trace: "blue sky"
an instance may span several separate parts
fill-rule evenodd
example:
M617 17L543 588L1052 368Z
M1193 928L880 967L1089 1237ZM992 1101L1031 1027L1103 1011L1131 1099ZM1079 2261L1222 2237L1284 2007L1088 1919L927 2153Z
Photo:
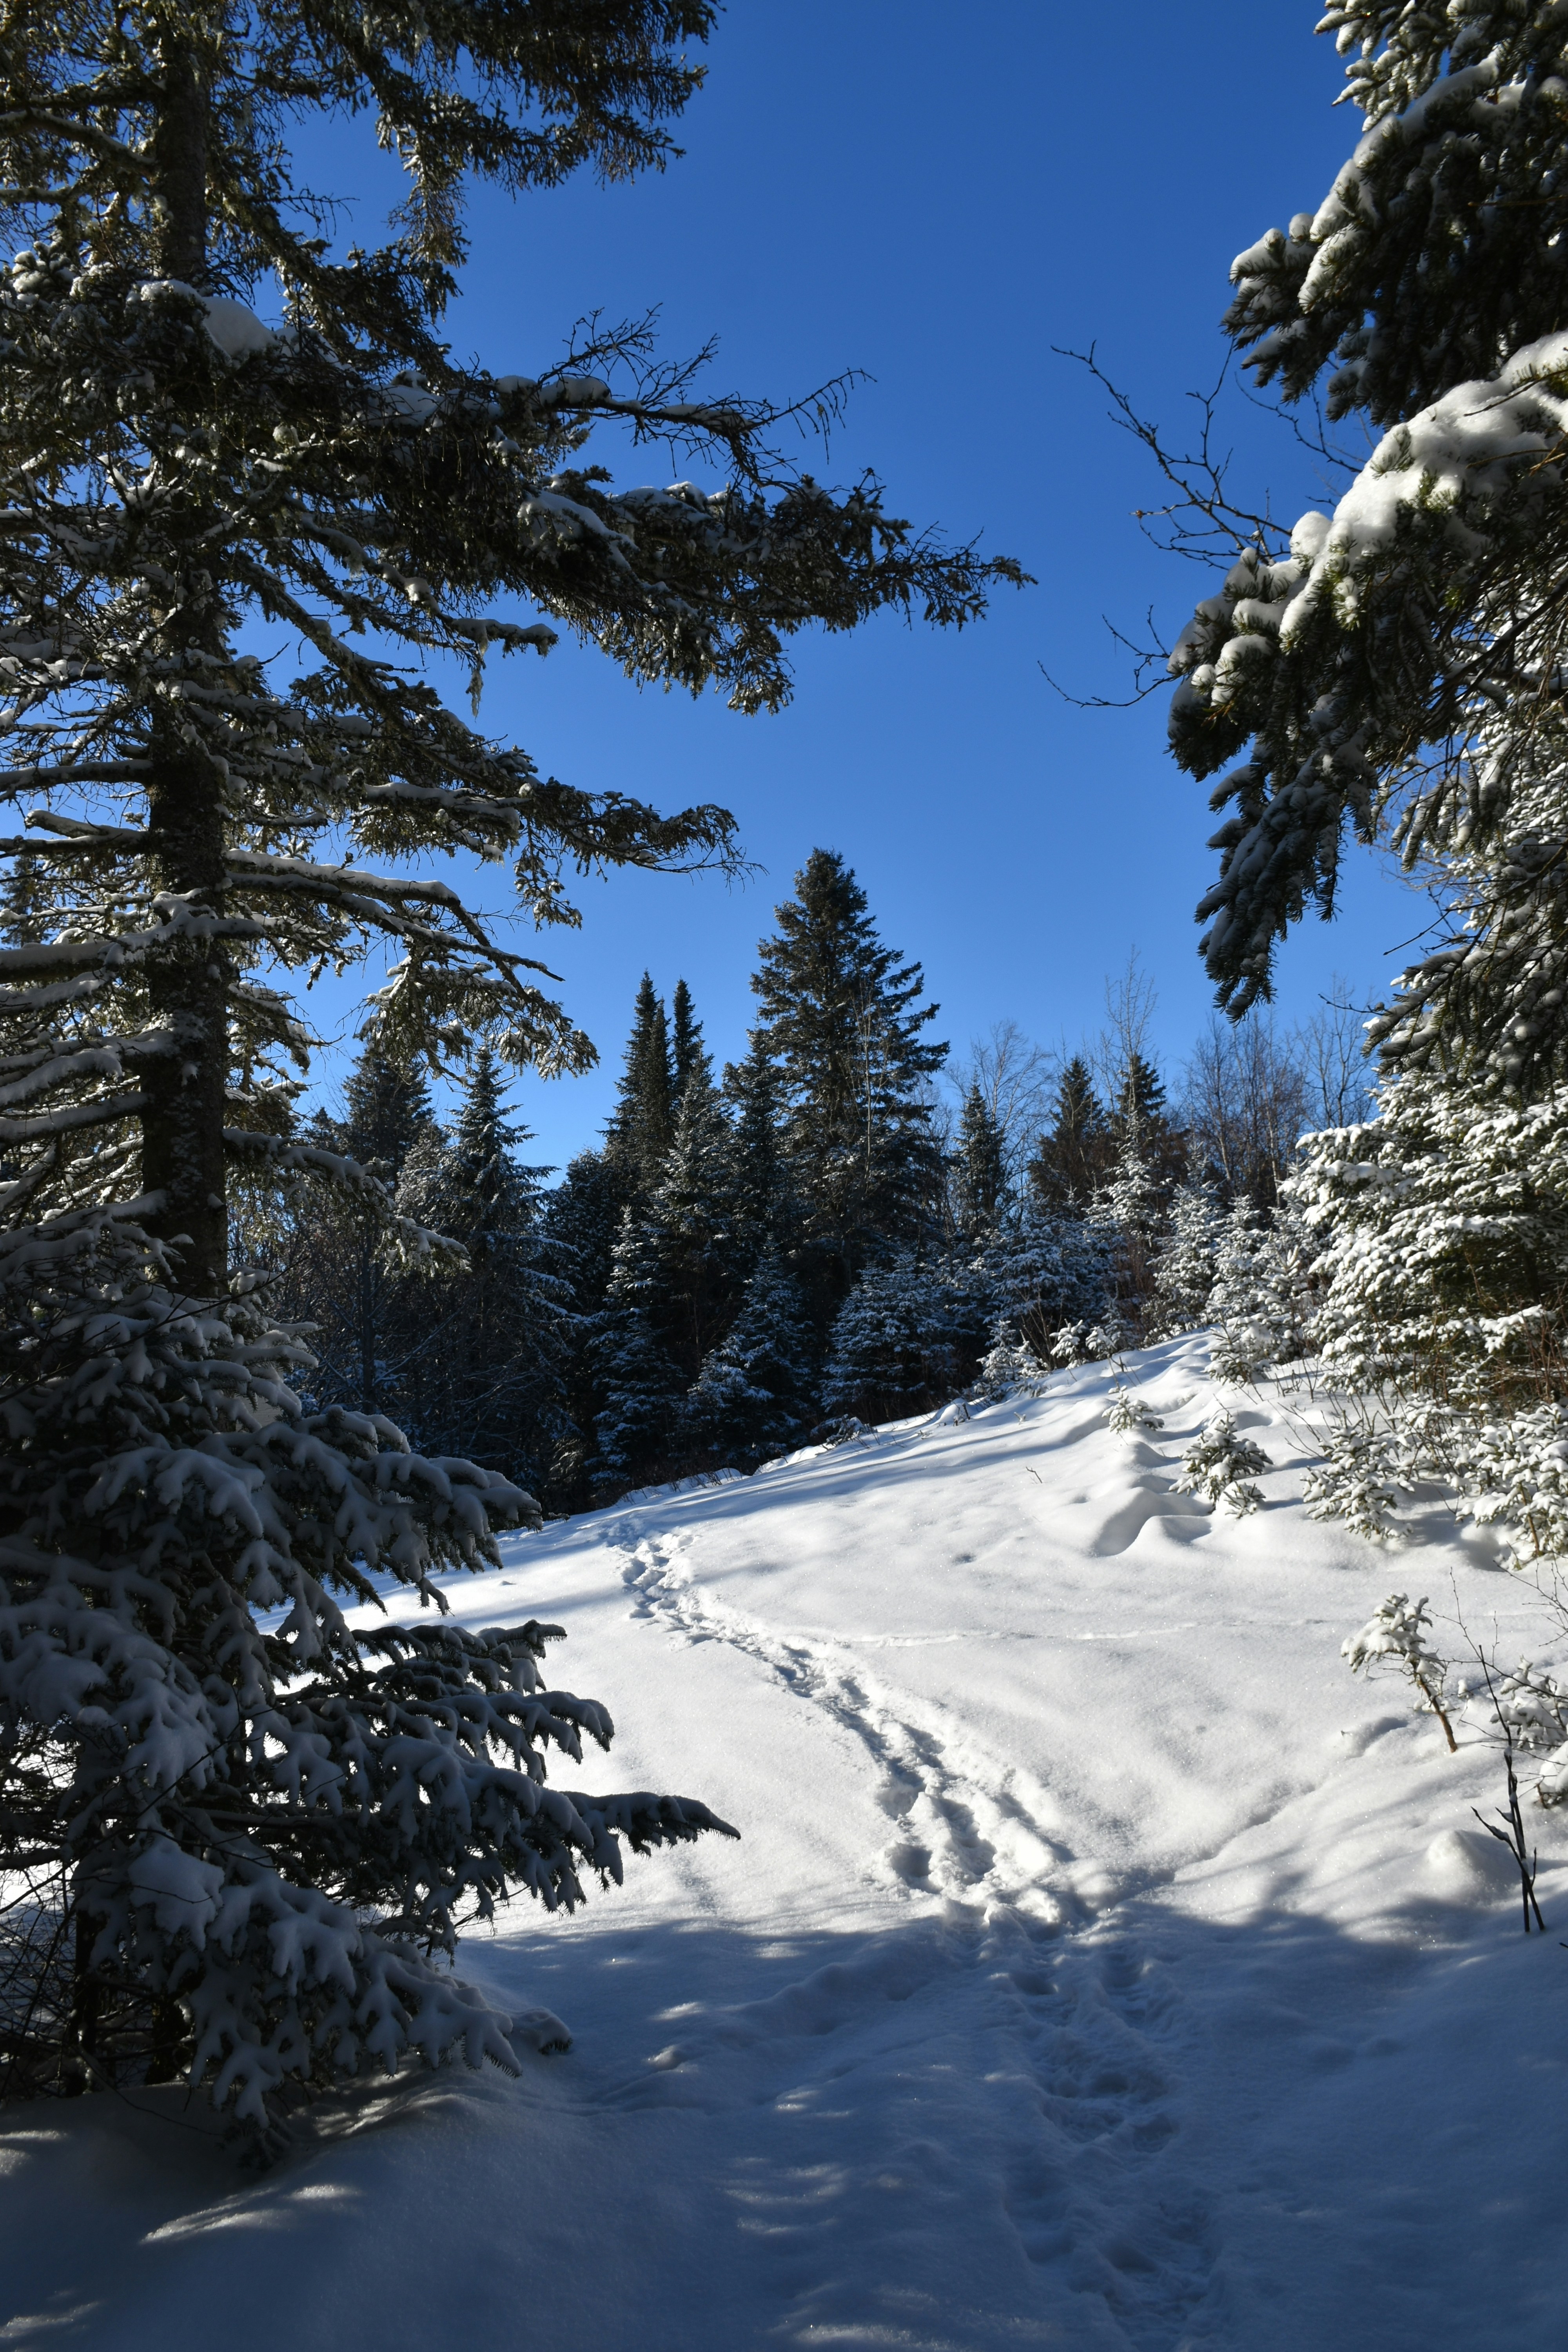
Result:
M824 469L841 481L875 464L894 511L1018 557L1039 581L961 635L883 620L851 636L797 640L796 698L782 717L742 719L710 700L637 691L603 656L571 646L497 669L483 715L566 782L672 803L716 799L736 812L756 878L623 877L583 887L584 930L552 934L543 950L604 1058L588 1078L519 1084L515 1105L554 1163L592 1139L608 1110L637 978L646 965L665 992L685 976L720 1060L743 1051L755 945L814 845L838 849L859 874L885 939L921 961L955 1049L1005 1016L1047 1045L1100 1026L1105 981L1135 948L1160 991L1156 1044L1173 1068L1210 1012L1191 910L1213 869L1205 793L1165 757L1163 696L1129 712L1078 711L1052 693L1039 665L1083 693L1124 691L1127 671L1100 617L1136 629L1149 607L1166 643L1208 583L1145 542L1130 510L1158 500L1145 460L1107 420L1097 387L1051 347L1097 344L1104 366L1179 433L1186 394L1215 378L1229 259L1268 226L1319 202L1359 126L1333 100L1341 68L1308 4L1130 0L1099 18L1048 0L956 12L916 0L734 0L708 50L709 81L677 132L688 152L663 175L606 191L584 180L515 206L481 193L452 341L500 371L540 372L581 313L662 310L661 341L677 352L720 337L714 387L784 396L851 366L868 371ZM1280 1014L1308 1015L1336 970L1370 997L1423 921L1424 904L1363 852L1351 852L1340 919L1306 925L1281 959ZM1240 407L1233 414L1238 488L1273 484L1283 510L1322 502L1325 493L1279 430ZM331 142L313 176L363 204L361 235L382 202L352 149ZM609 456L624 479L661 478L659 457ZM319 1017L342 1034L352 1008L328 1000ZM330 1092L347 1048L314 1074ZM480 886L490 908L504 903L499 872Z

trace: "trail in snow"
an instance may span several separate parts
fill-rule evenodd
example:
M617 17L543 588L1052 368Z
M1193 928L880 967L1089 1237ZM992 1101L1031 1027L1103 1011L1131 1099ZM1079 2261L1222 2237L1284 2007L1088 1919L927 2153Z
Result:
M204 2352L220 2312L226 2352L309 2352L580 2340L600 2352L750 2352L750 2347L919 2347L929 2352L1235 2352L1426 2351L1439 2338L1559 2340L1568 2330L1568 2238L1555 2196L1568 2063L1568 1835L1560 1814L1539 1815L1548 1937L1525 1940L1470 1806L1496 1801L1496 1759L1473 1741L1453 1759L1391 1688L1351 1684L1338 1645L1392 1583L1433 1595L1511 1651L1533 1642L1527 1604L1487 1546L1433 1518L1410 1553L1385 1557L1300 1511L1301 1431L1268 1401L1238 1400L1237 1419L1275 1457L1262 1513L1237 1522L1173 1492L1179 1452L1213 1405L1197 1340L1135 1359L1132 1375L1167 1425L1138 1440L1106 1429L1102 1369L1063 1377L1038 1401L905 1427L718 1486L639 1498L509 1545L501 1572L447 1589L468 1622L552 1616L570 1630L560 1678L610 1703L621 1730L599 1783L689 1789L742 1826L743 1844L631 1865L626 1888L563 1923L519 1909L462 1964L519 2011L546 2000L578 2033L568 2058L523 2053L519 2083L455 2074L356 2094L308 2117L298 2154L262 2181L239 2180L178 2094L33 2111L0 2132L9 2228L0 2243L0 2345L121 2352Z

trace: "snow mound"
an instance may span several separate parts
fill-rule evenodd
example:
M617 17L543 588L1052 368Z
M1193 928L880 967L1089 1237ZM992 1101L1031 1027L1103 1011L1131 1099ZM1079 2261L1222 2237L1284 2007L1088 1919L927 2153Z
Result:
M599 1785L689 1788L742 1829L742 1845L653 1861L571 1921L518 1906L464 1947L461 1969L511 2017L521 2075L405 2077L305 2116L297 2152L259 2181L238 2175L182 2092L37 2109L0 2118L10 2226L0 2242L0 2336L109 2352L195 2352L220 2306L227 2352L430 2343L569 2337L603 2352L742 2352L768 2344L1133 2352L1309 2352L1562 2338L1568 2328L1568 2234L1556 2189L1568 2038L1568 1811L1525 1807L1549 1934L1524 1938L1508 1859L1478 1824L1505 1796L1499 1753L1466 1721L1456 1756L1398 1683L1352 1681L1340 1649L1388 1590L1390 1556L1301 1507L1319 1438L1297 1402L1211 1387L1200 1339L1128 1356L1125 1377L1151 1417L1136 1432L1106 1425L1112 1366L1086 1364L1021 1394L620 1503L508 1543L500 1570L443 1588L465 1622L554 1619L570 1632L556 1671L604 1696L620 1729ZM1459 1610L1509 1655L1542 1649L1537 1602L1436 1509L1418 1520L1397 1580ZM1244 1517L1180 1493L1184 1457L1220 1408L1268 1461Z

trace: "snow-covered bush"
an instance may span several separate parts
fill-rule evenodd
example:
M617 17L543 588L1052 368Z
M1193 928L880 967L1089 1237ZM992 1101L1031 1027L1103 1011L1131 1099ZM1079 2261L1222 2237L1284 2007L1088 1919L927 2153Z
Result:
M1365 1675L1385 1664L1409 1679L1415 1694L1416 1710L1432 1714L1441 1722L1450 1751L1457 1747L1449 1717L1465 1694L1449 1695L1447 1688L1449 1665L1429 1647L1426 1638L1431 1621L1426 1599L1412 1603L1405 1594L1388 1595L1364 1625L1341 1646L1352 1674Z
M1035 1387L1047 1377L1048 1367L1043 1365L1005 1315L993 1323L987 1352L982 1360L975 1385L976 1394L987 1400L999 1399L1021 1388Z
M1273 1466L1269 1456L1253 1442L1239 1433L1231 1412L1223 1411L1213 1418L1185 1449L1175 1491L1201 1496L1241 1517L1259 1508L1264 1499L1252 1479Z
M1107 1423L1112 1431L1125 1435L1156 1432L1164 1426L1163 1422L1139 1395L1120 1381L1115 1381L1108 1391Z
M1395 1539L1402 1532L1397 1515L1401 1494L1408 1488L1400 1468L1399 1449L1392 1431L1386 1426L1348 1418L1326 1434L1322 1459L1308 1473L1302 1491L1309 1516L1321 1519L1339 1518L1365 1538L1380 1543Z

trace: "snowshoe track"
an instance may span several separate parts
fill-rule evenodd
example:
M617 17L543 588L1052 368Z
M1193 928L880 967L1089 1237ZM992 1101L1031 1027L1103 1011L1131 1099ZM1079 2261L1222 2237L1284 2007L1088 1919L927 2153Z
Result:
M889 1988L879 1966L837 1965L711 2027L717 2041L828 2036L864 2019L868 2001L910 1999L960 1964L983 1979L984 2009L1011 2053L1016 2115L1034 2121L1009 2132L999 2167L1005 2209L1027 2262L1104 2305L1107 2345L1141 2352L1196 2352L1206 2335L1190 2328L1211 2293L1217 2246L1209 2198L1179 2165L1180 2097L1175 2059L1185 2024L1166 1973L1098 1916L1110 1892L1102 1875L1054 1835L1050 1794L1026 1773L989 1755L942 1708L881 1685L852 1645L822 1634L769 1628L701 1589L692 1570L689 1534L641 1532L634 1522L618 1538L634 1612L691 1642L722 1641L760 1663L863 1744L879 1775L877 1796L895 1832L870 1865L871 1874L921 1906L939 1937L906 1982ZM628 2095L639 2103L682 2098L677 2068Z

